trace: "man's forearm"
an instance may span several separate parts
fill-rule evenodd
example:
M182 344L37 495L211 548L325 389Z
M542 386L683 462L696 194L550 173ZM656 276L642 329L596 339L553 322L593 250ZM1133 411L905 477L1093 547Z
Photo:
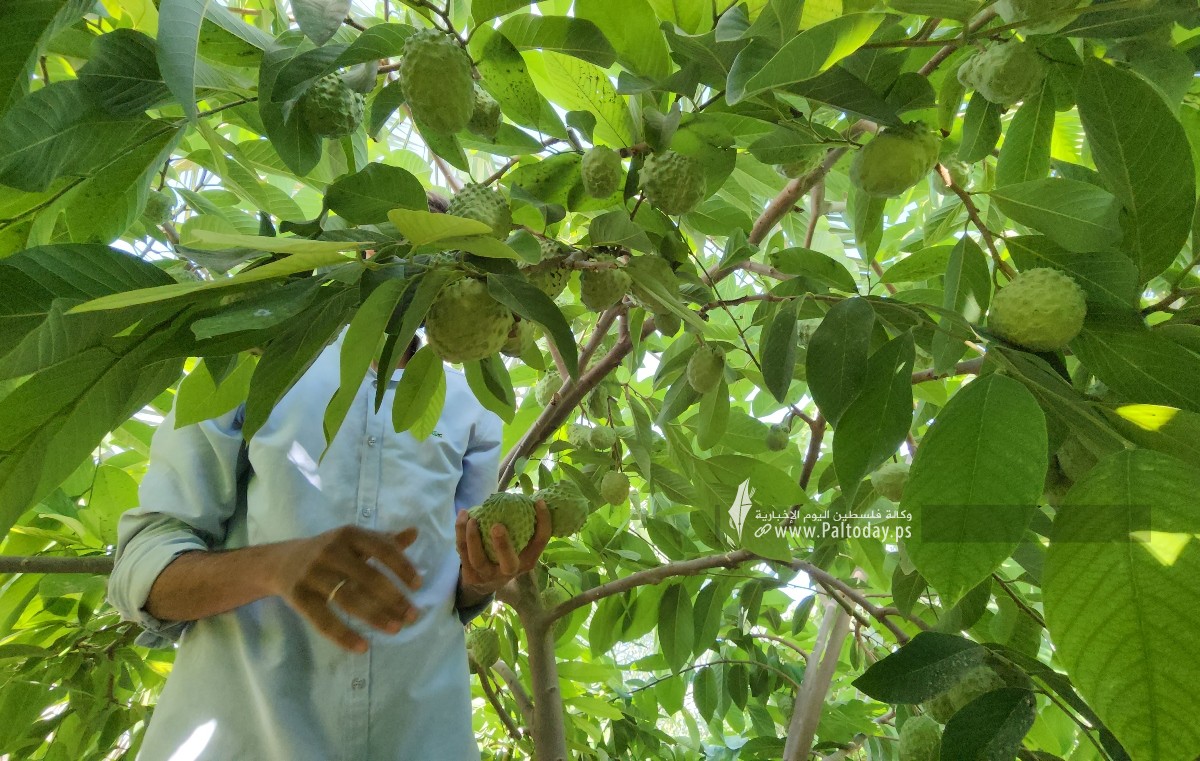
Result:
M282 544L269 544L224 551L192 551L181 554L164 569L153 584L145 608L153 616L164 621L193 621L226 612L276 593L272 571L277 561Z

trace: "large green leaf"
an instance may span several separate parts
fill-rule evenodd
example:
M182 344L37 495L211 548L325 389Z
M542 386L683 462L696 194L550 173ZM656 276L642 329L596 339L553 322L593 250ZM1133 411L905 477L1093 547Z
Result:
M1031 690L1009 687L988 692L974 699L955 713L947 723L942 739L942 757L949 759L975 759L979 761L1010 761L1022 747L1022 742L1037 718L1037 698Z
M195 96L196 74L200 63L197 56L201 29L206 11L213 0L162 0L159 9L159 28L157 57L164 80L186 115L194 119L199 115Z
M1196 182L1191 153L1183 127L1156 91L1137 75L1089 57L1077 93L1080 115L1097 169L1126 211L1124 246L1138 266L1143 283L1163 271L1171 264L1188 237L1196 199Z
M409 172L399 167L378 163L372 163L358 172L341 177L328 188L324 202L332 210L352 224L372 224L387 221L389 212L398 208L427 210L426 192L418 179Z
M632 141L632 118L625 100L617 92L604 70L586 61L551 51L541 54L545 65L540 68L531 67L530 72L542 93L551 101L569 110L588 112L596 118L595 133L602 143L612 146L630 145Z
M0 115L29 90L29 72L33 65L36 51L58 31L63 27L76 21L92 4L90 0L7 0L0 7L0 28L5 29L5 44L0 47Z
M430 435L443 409L446 395L446 370L441 360L430 347L424 346L410 359L404 369L393 398L392 417L394 429L398 432L410 430L415 438L422 440Z
M871 333L875 322L875 313L869 302L862 298L852 298L838 303L830 309L811 339L806 356L806 373L811 394L825 417L835 428L839 419L861 392L866 380Z
M642 0L577 0L574 5L574 12L577 18L588 20L596 25L616 51L618 60L629 68L632 72L654 80L663 78L669 72L670 64L666 42L652 8Z
M115 115L132 117L168 100L171 94L159 72L156 56L157 47L153 38L131 29L117 29L95 39L92 45L92 56L77 76L88 98L99 108Z
M6 296L0 303L0 315L32 312L46 313L56 298L89 300L111 294L172 283L170 276L151 264L132 255L102 245L62 244L32 248L0 260L0 289Z
M579 376L578 349L570 326L559 309L546 294L523 278L493 274L487 277L489 294L517 314L542 326L553 342L571 376Z
M1000 107L987 100L979 93L975 91L970 100L962 123L962 139L958 153L959 160L969 163L981 161L991 154L1001 136L1002 130Z
M1017 111L1005 134L1003 143L996 166L996 183L997 187L1043 179L1048 175L1050 168L1051 149L1055 120L1054 100L1046 85L1039 94L1025 101Z
M913 515L912 536L907 542L908 555L923 577L948 601L955 601L986 578L1017 548L1041 495L1048 465L1048 444L1045 418L1033 395L1017 381L995 374L973 381L952 397L918 447L900 506Z
M1119 219L1120 205L1116 198L1105 190L1089 183L1062 178L1050 178L1009 185L991 192L990 197L1001 211L1015 221L1041 232L1067 250L1081 252L1108 250L1119 243L1122 235Z
M587 19L561 16L539 16L524 14L509 17L499 26L499 33L503 35L518 49L552 51L575 57L602 67L612 66L616 59L616 52L599 27Z
M298 24L305 35L318 45L322 45L331 39L335 32L341 27L343 20L348 18L352 0L290 0Z
M1055 520L1044 576L1045 616L1058 655L1078 689L1134 758L1150 761L1188 761L1200 753L1200 726L1195 721L1200 704L1194 685L1200 677L1200 666L1194 633L1199 624L1200 598L1195 580L1200 572L1200 526L1194 509L1200 481L1195 468L1164 454L1136 449L1102 460L1068 495Z
M1067 273L1085 290L1089 304L1128 310L1136 304L1139 293L1137 267L1122 253L1115 250L1080 252L1064 249L1047 236L1017 236L1004 239L1014 261L1021 270L1042 267L1050 267Z
M667 664L672 670L677 671L690 661L694 642L694 633L693 608L690 595L681 583L674 583L665 590L660 600L658 608L658 637L663 656Z
M1106 416L1123 435L1140 446L1169 454L1196 467L1200 467L1200 414L1166 406L1138 404L1127 404L1104 410Z
M939 632L920 632L906 645L874 664L853 682L856 688L879 701L893 703L919 703L930 699L950 688L965 674L982 662L986 654L985 649L976 643L958 636Z
M796 302L792 301L782 306L768 327L764 328L761 344L760 360L765 386L780 403L785 402L789 388L793 379L797 357L799 334Z

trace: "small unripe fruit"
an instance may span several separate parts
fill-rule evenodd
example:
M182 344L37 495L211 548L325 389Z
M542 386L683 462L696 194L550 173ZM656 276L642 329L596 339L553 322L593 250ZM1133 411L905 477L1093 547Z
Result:
M329 74L313 83L301 98L300 105L306 122L312 132L320 136L334 138L346 136L354 132L360 124L364 114L364 100L362 95L349 88L337 74Z
M703 170L699 162L689 156L668 150L647 157L640 175L640 182L647 199L651 205L668 215L682 215L691 211L705 197L706 183Z
M533 392L535 400L540 406L544 407L550 404L554 396L561 388L563 384L563 379L555 372L551 372L544 376L535 384Z
M614 429L606 426L600 426L591 429L591 433L589 441L592 448L603 451L611 449L615 444L618 438Z
M999 336L1012 343L1035 351L1054 351L1066 347L1082 330L1087 312L1085 291L1068 275L1052 268L1034 268L1021 273L993 296L988 317L988 327Z
M942 729L934 719L924 715L911 717L905 722L900 732L898 747L898 754L900 761L939 761L941 754Z
M425 29L416 32L407 38L399 68L399 75L408 105L416 121L421 125L439 133L454 134L468 126L475 106L475 86L471 71L471 62L463 48L449 35L433 29Z
M476 220L490 227L493 237L503 240L512 228L512 212L508 200L501 194L483 185L475 184L468 184L452 197L447 209L447 214Z
M491 668L499 660L500 650L499 636L494 630L486 628L474 628L466 633L466 644L470 662L479 670Z
M720 383L725 366L725 351L719 347L707 343L698 347L689 360L686 371L688 382L697 393L706 394L716 390Z
M433 301L426 317L426 336L430 346L445 362L464 363L485 358L499 351L508 341L513 322L512 312L491 297L485 283L470 277L463 277L443 287Z
M888 463L870 475L870 480L873 488L881 496L893 502L900 503L909 473L909 465L905 463Z
M619 471L609 471L603 476L600 486L600 493L606 502L614 506L624 504L628 497L630 486L630 480L625 474Z
M771 426L766 436L765 441L767 448L772 451L782 451L787 448L790 440L789 433L786 427L778 424Z
M940 138L924 124L915 123L899 127L890 127L883 130L858 151L851 166L850 176L853 183L868 195L884 197L899 196L922 180L934 167L938 158Z
M467 128L473 133L491 140L495 138L502 123L501 107L497 101L477 83L474 87L474 96L472 113Z
M595 146L584 154L581 163L581 177L584 190L587 194L595 198L608 198L620 188L624 173L620 155L617 151L605 146Z
M1011 106L1036 94L1046 76L1045 62L1029 44L1018 42L995 42L965 62L958 72L958 78L963 85L976 91L987 100L998 105Z

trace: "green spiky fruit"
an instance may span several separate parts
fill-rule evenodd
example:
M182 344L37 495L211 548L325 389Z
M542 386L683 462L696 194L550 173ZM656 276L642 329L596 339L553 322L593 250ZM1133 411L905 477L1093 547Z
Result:
M452 197L447 209L447 214L468 218L484 223L491 228L493 236L499 239L506 238L512 226L512 212L509 203L503 195L483 185L475 184L468 184Z
M1072 9L1079 5L1079 0L998 0L993 7L1006 24L1017 24L1039 17L1054 16L1051 19L1019 27L1020 31L1025 35L1054 33L1074 20L1074 15L1055 15L1059 12Z
M663 312L655 315L655 325L658 333L665 337L670 337L678 334L682 326L682 320L679 316L672 312Z
M352 134L361 124L364 111L364 100L362 95L349 88L337 74L329 74L316 81L305 92L301 99L300 104L305 121L313 133L324 137L337 138Z
M466 644L469 660L476 668L481 670L491 668L499 660L500 652L500 641L497 632L489 628L473 628L466 633Z
M470 121L475 106L474 83L471 72L471 61L463 49L450 35L431 29L423 29L407 37L399 70L400 81L409 107L418 125L442 134L454 134L465 128Z
M541 597L541 603L544 610L549 611L568 601L572 596L565 590L555 585L543 590ZM555 620L553 629L556 640L562 637L570 627L570 613Z
M605 426L598 426L591 429L591 434L589 440L590 448L603 451L610 450L616 443L618 436L613 428Z
M624 175L624 170L619 152L605 146L595 146L585 153L581 162L581 178L584 191L594 198L608 198L620 188Z
M770 451L783 451L788 447L790 440L789 432L783 425L775 424L770 427L765 439L765 444Z
M444 361L455 363L463 363L485 358L499 351L507 343L513 323L512 311L491 297L484 282L470 277L463 277L443 287L433 301L426 317L426 335L429 344Z
M503 525L507 530L511 546L515 553L520 553L529 544L535 532L536 516L535 500L527 495L497 492L485 499L482 504L469 509L469 515L478 522L484 549L487 556L494 563L499 559L492 541L492 527L497 524Z
M622 269L614 267L602 269L585 269L580 276L580 295L582 303L593 311L603 311L617 303L628 293L631 285L631 277ZM594 257L594 261L613 263L615 259L609 256Z
M640 183L645 196L652 206L669 215L683 215L695 208L706 194L706 182L702 166L694 158L669 150L647 156L640 174Z
M712 392L718 387L722 378L725 366L725 351L719 347L709 344L705 344L698 347L689 360L686 370L687 379L692 388L698 393L705 394Z
M593 418L608 418L610 413L610 400L620 393L620 385L611 379L607 377L586 397L585 406L588 415Z
M790 720L795 711L795 707L796 703L794 695L788 693L780 695L777 699L777 704L784 719L785 726Z
M535 339L534 324L527 320L515 320L509 334L508 339L500 351L507 356L517 357L533 346Z
M628 498L630 487L630 481L627 475L619 471L608 471L602 478L599 490L602 497L607 503L615 506L623 504Z
M993 42L984 50L966 61L958 71L958 78L963 85L977 92L987 100L997 105L1011 106L1032 96L1038 92L1047 73L1046 65L1032 46L1021 42Z
M939 761L941 754L942 731L937 721L927 716L912 716L904 723L899 734L898 753L899 761Z
M942 693L931 699L922 705L923 710L932 718L940 724L946 724L953 716L957 711L948 693Z
M964 190L969 189L971 184L971 165L955 160L949 160L944 162L954 184ZM932 187L939 194L945 196L955 196L951 186L947 185L940 172L935 169L930 175Z
M173 196L163 191L149 190L142 216L145 221L154 226L159 226L170 220L175 203Z
M573 269L567 262L567 257L560 255L555 255L544 259L537 264L524 266L520 268L528 281L552 299L556 298L567 286Z
M591 445L591 427L582 424L572 423L567 426L566 433L566 439L571 446L577 449L590 449Z
M870 478L872 486L879 495L893 502L900 503L909 473L909 465L905 463L887 463L871 474Z
M571 253L571 247L561 241L548 237L538 238L539 248L539 261L564 257Z
M1004 680L991 668L981 664L965 674L962 679L949 689L946 693L956 712L977 698L989 692L1003 688L1007 686Z
M850 174L852 182L868 195L883 197L899 196L922 180L935 166L939 154L940 137L920 122L883 129L857 153L851 166Z
M587 499L572 481L561 480L533 494L534 501L540 500L544 501L551 518L551 534L557 537L565 537L575 534L585 524L589 511L589 504Z
M491 140L495 138L502 123L501 105L483 88L476 84L473 91L473 106L467 129L473 133Z
M999 336L1012 343L1035 351L1055 351L1063 348L1078 335L1083 326L1087 311L1085 292L1071 276L1051 268L1034 268L1021 273L1006 286L998 291L992 300L988 317L988 327Z
M533 394L538 405L544 407L550 404L554 396L561 388L563 384L563 379L556 372L552 372L545 375L535 384Z
M821 165L827 153L825 146L815 145L803 150L801 155L791 161L778 165L778 169L782 174L790 179L794 179L809 173Z

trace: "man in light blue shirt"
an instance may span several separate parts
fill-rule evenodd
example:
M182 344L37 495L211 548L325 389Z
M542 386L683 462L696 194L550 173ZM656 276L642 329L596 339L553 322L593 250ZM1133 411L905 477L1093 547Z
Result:
M170 413L155 434L137 508L122 516L109 598L122 615L144 627L141 644L178 647L175 664L146 733L139 757L150 761L475 761L480 757L471 730L470 682L462 627L506 581L533 567L549 537L550 523L544 505L539 502L537 535L520 556L513 552L501 527L492 536L502 551L498 565L485 559L475 522L464 511L496 489L502 423L478 403L462 375L448 370L445 404L434 433L424 441L391 429L391 406L400 369L386 381L370 371L324 458L323 412L339 383L341 338L326 349L273 411L263 428L243 448L239 411L177 429ZM389 383L383 406L374 412L375 385Z

